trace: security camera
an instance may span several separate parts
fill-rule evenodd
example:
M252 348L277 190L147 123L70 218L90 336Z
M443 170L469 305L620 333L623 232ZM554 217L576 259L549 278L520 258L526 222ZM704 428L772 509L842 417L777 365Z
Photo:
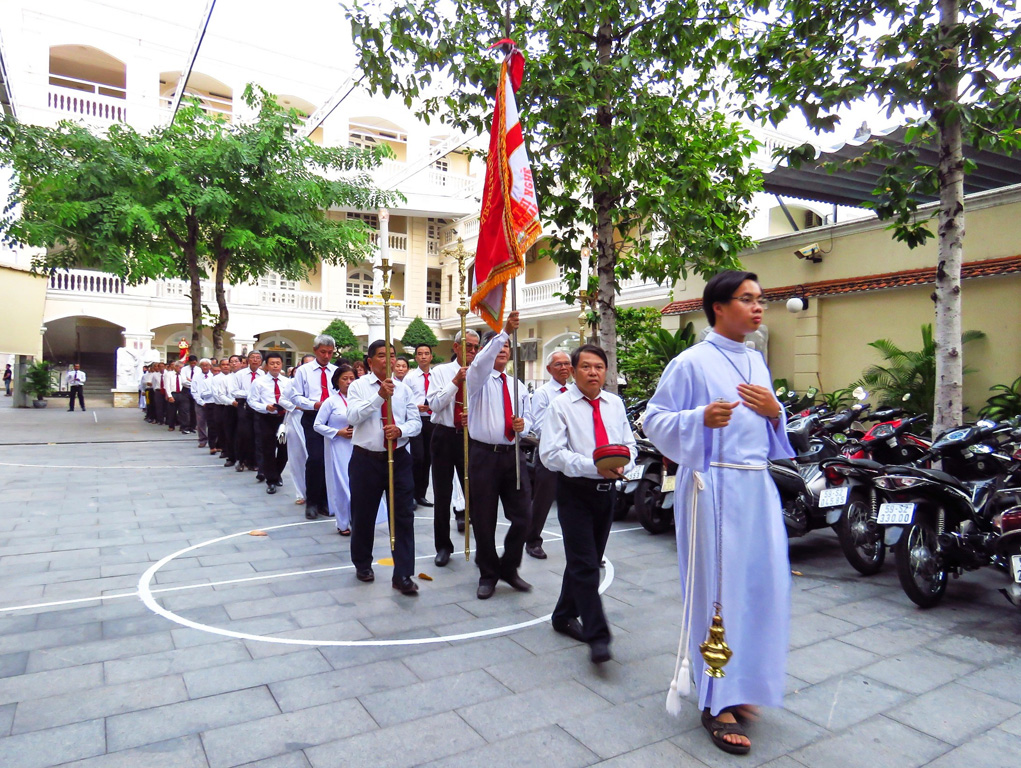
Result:
M822 261L822 251L818 243L812 243L795 250L795 255L800 259L804 259L814 263L818 263Z

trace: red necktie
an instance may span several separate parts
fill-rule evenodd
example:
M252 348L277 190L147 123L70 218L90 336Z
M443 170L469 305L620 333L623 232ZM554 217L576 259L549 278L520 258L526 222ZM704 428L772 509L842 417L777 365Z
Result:
M457 430L463 430L463 423L464 383L458 384L458 386L454 404L454 428Z
M280 396L280 392L278 380L275 376L274 378L274 389L275 401L279 404Z
M176 385L175 392L180 392L180 375L178 372L176 375Z
M326 367L321 367L321 380L320 384L321 388L320 399L320 403L326 400L327 396L328 396L329 386L327 379L327 371Z
M503 395L505 436L508 441L513 441L515 433L513 427L513 412L510 394L507 384L505 373L500 373L500 377L502 382Z
M251 371L251 382L255 382L254 381L256 377L256 371L252 370L254 371Z
M389 424L389 415L388 404L385 398L381 407L381 414L382 420L384 427ZM381 387L382 382L377 379L376 385ZM384 444L386 441L384 437Z
M430 373L426 372L423 374L424 378L424 393L426 397L428 396L429 386L429 374ZM432 413L431 408L426 412L431 415Z
M563 393L567 391L567 390L566 386L561 386L559 390L560 393Z
M605 427L601 417L600 406L600 402L599 398L593 400L585 399L593 409L593 414L594 428L596 447L600 447L610 444Z

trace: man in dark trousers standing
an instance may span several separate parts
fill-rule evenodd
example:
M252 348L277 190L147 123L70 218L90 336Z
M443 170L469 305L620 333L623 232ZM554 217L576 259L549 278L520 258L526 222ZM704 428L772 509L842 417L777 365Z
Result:
M526 541L526 551L531 557L545 560L547 556L542 547L542 534L556 491L556 475L543 464L540 457L537 457L532 481L531 520ZM570 356L564 351L553 351L548 357L546 369L552 378L532 395L531 406L533 421L533 433L541 438L542 423L550 403L554 399L567 391L567 383L572 372Z
M81 410L85 411L83 392L84 385L86 381L86 376L85 372L80 370L80 365L75 363L72 370L67 372L66 376L68 389L70 393L68 410L72 412L74 411L75 398L77 397Z
M430 398L436 395L431 368L433 357L431 346L423 343L416 346L415 357L418 367L408 372L402 381L411 388L422 420L422 432L411 440L411 447L415 485L415 498L417 506L426 507L434 506L425 498L428 489L431 464L431 441L433 432L432 411L429 404Z
M610 632L598 591L600 567L612 522L615 483L633 463L638 452L622 399L602 390L606 378L607 359L604 351L596 345L586 344L575 350L571 358L575 380L566 393L552 401L544 421L540 446L540 457L544 464L557 474L557 504L566 561L560 597L552 615L553 630L589 644L592 663L602 663L610 659ZM609 444L626 445L630 452L630 464L620 469L597 469L593 459L594 449Z
M394 508L393 588L406 595L416 595L419 586L412 579L415 563L414 520L414 486L411 457L406 445L409 439L421 431L421 419L410 389L400 381L386 377L387 355L391 360L391 370L396 357L382 339L370 343L367 359L370 372L353 382L349 388L347 418L353 429L352 437L353 449L349 465L351 496L351 556L359 581L373 582L372 555L375 522L381 499L388 486L389 478L387 440L393 445L394 498L390 500ZM394 424L387 421L391 413Z
M178 424L184 380L181 371L182 364L178 361L168 366L163 377L165 396L165 419L169 431L173 431Z
M315 519L318 514L328 515L328 506L323 436L314 430L315 418L322 403L337 391L332 386L332 376L336 366L331 363L336 347L335 341L330 335L323 334L316 337L313 342L314 360L300 366L295 373L294 382L293 402L302 412L301 421L308 457L305 465L306 497L305 514L307 519Z
M261 446L259 470L265 479L267 494L275 494L278 488L282 487L282 472L287 462L287 443L277 440L277 433L286 413L294 408L291 398L292 394L292 380L282 375L283 360L280 353L271 351L265 355L267 374L254 380L249 393L248 406L253 412L255 429L255 438Z
M254 425L254 411L248 407L247 400L252 386L259 377L265 375L261 369L262 357L261 352L251 351L247 357L248 365L233 374L231 381L232 395L237 408L236 453L237 463L235 468L239 473L245 469L257 470L257 479L264 479L258 467Z
M502 331L490 334L469 368L466 379L469 399L468 427L470 438L468 467L471 523L473 527L480 575L477 597L485 600L493 595L498 580L503 580L516 590L526 592L532 587L518 575L529 522L531 490L524 458L515 451L515 435L530 428L528 393L521 386L516 417L512 403L513 382L508 381L505 370L511 355L509 336L519 325L518 312L511 312ZM504 554L498 557L496 546L497 511L500 501L511 527L504 540Z
M454 360L431 369L431 376L430 397L433 434L431 443L432 479L434 498L434 542L436 553L434 562L439 567L446 566L453 552L450 530L451 504L455 471L463 491L464 479L463 388L468 366L474 360L479 348L479 335L474 331L468 330L464 341L458 331L453 344ZM457 532L464 533L464 511L454 510ZM462 368L459 362L462 342L464 346L466 367Z

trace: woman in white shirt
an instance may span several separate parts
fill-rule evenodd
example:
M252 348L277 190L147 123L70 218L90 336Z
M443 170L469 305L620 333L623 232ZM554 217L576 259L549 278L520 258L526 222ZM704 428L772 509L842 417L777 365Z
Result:
M343 536L350 536L351 507L348 466L353 449L351 439L353 432L347 418L347 397L349 386L356 378L353 366L342 364L333 372L332 383L337 392L329 397L320 407L316 416L314 430L325 437L326 457L326 473L327 493L330 513L335 519L338 533Z

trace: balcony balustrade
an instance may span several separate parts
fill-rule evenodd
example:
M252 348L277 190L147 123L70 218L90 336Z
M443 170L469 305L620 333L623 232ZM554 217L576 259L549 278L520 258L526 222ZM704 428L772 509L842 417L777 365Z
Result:
M323 298L321 293L314 293L297 290L270 288L260 288L258 295L258 305L263 306L294 309L301 311L320 311L323 307Z
M47 106L68 119L84 119L90 122L110 123L119 122L127 122L126 90L103 84L71 77L54 77L47 90Z
M391 252L397 252L405 254L408 252L409 244L409 239L407 234L399 233L388 233L388 244ZM371 244L378 247L379 241L379 231L370 231L369 238Z
M441 320L442 315L441 312L441 304L426 304L427 318L428 320L437 321Z
M72 270L65 272L54 272L50 274L49 290L107 295L116 294L123 294L125 290L124 282L116 276L100 272L84 270Z

